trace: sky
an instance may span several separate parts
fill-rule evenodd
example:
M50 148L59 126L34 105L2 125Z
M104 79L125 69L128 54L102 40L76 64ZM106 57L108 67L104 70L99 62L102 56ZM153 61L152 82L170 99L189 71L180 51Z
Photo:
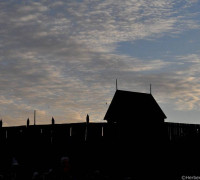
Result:
M34 110L36 110L36 124L49 124L53 115L56 123L62 123L85 122L86 115L90 114L90 121L97 122L102 122L116 89L114 80L118 79L118 89L136 92L149 93L149 86L152 85L152 94L166 115L166 121L185 123L200 123L200 4L199 0L92 0L37 0L33 1L27 0L0 0L0 117L3 121L3 126L12 126L25 125L28 117L33 125Z

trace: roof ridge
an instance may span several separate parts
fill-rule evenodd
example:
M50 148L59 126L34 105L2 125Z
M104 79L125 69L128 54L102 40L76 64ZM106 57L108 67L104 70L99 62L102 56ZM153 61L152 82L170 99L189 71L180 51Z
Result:
M153 95L149 93L137 92L124 90L116 90L116 93L118 91L132 93L136 93L140 94Z

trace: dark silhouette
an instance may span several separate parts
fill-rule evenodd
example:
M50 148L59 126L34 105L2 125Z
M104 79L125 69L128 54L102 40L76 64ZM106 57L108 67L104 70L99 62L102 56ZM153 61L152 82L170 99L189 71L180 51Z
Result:
M34 110L34 125L36 125L36 110Z
M200 167L198 163L200 160L199 151L200 153L200 125L189 124L171 123L165 122L166 116L151 94L123 91L117 89L111 103L104 117L105 123L99 123L89 122L89 115L86 116L86 122L81 123L56 124L52 116L52 123L48 125L36 125L36 111L34 111L34 125L30 125L28 117L26 126L8 127L2 127L2 121L0 121L0 177L7 180L14 179L43 179L47 180L56 179L60 180L65 179L157 179L181 179L181 176L200 176Z
M27 127L29 127L30 123L29 117L27 120Z
M155 100L151 94L141 93L131 92L127 91L117 90L114 96L106 114L103 120L107 120L109 124L110 123L116 123L114 122L123 123L132 123L132 121L140 123L145 123L143 121L148 122L151 120L147 120L146 117L150 118L154 118L159 119L162 123L167 118ZM135 120L134 121L134 117L140 118L144 118L142 121L141 119ZM151 121L151 123L155 123L153 122Z
M87 113L86 119L86 123L85 136L85 141L88 141L89 127L89 115Z
M52 118L52 125L56 124L55 123L55 121L53 117Z
M87 113L86 120L86 124L89 124L89 115Z

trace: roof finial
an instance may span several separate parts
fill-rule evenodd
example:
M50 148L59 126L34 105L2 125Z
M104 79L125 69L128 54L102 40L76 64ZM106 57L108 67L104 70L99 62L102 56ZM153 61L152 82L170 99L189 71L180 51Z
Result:
M150 86L150 94L152 94L151 91L151 83Z
M36 125L36 110L34 110L34 125Z
M118 89L117 78L116 81L116 92Z

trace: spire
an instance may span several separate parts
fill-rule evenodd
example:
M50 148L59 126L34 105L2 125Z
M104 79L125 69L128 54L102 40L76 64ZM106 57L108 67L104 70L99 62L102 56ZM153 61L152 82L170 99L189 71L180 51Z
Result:
M116 81L116 92L118 89L117 78Z
M152 94L152 93L151 90L152 92L151 87L151 83L150 85L150 94Z
M36 125L36 110L34 110L34 125Z

